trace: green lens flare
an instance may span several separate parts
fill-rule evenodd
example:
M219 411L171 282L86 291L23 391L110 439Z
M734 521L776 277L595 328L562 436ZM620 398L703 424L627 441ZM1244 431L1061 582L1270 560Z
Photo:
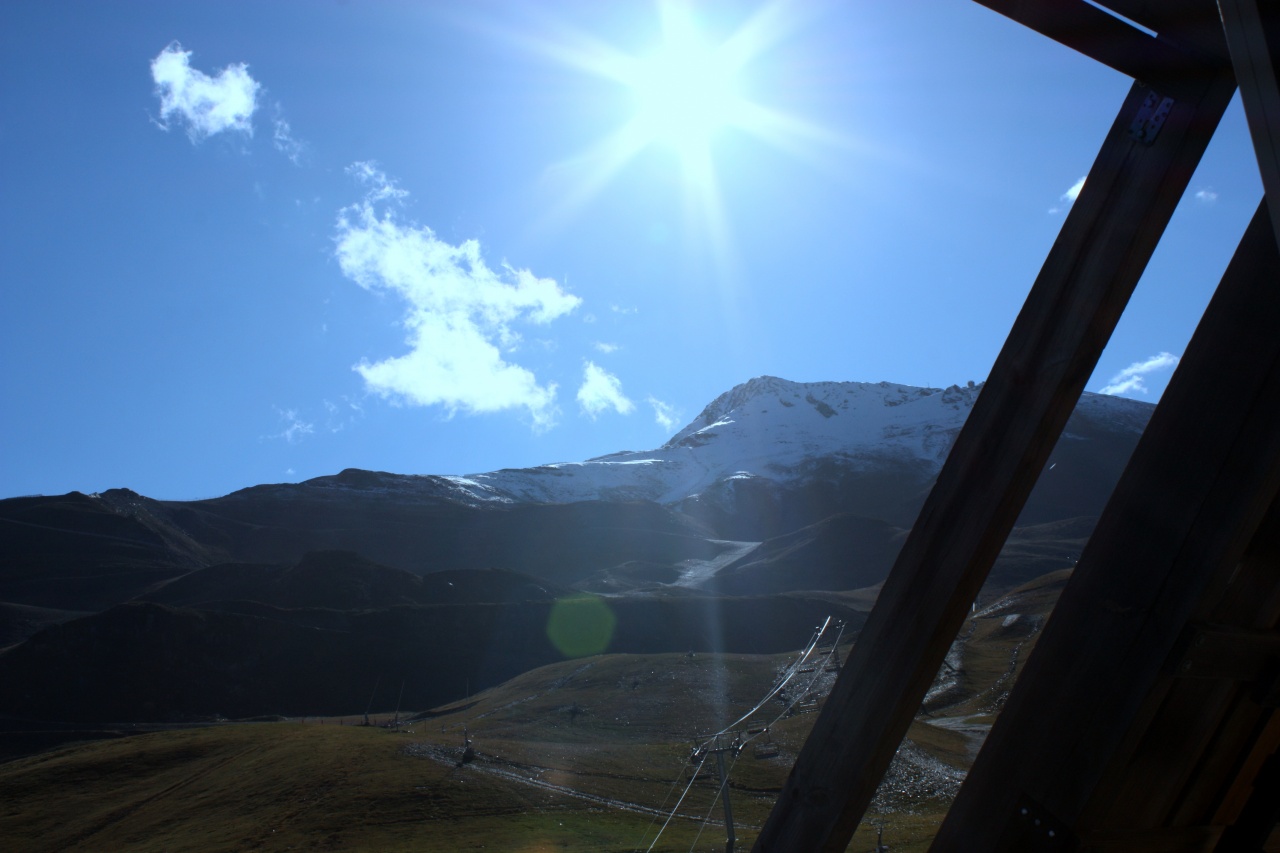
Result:
M604 600L595 596L585 594L557 600L552 606L548 620L547 631L548 638L560 653L569 658L574 658L603 653L609 646L616 623L616 618Z

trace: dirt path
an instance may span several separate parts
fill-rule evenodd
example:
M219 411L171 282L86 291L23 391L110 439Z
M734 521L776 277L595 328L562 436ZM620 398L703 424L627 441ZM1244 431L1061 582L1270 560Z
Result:
M664 819L673 812L635 803L583 792L571 787L550 782L538 777L545 772L561 774L566 771L556 769L512 764L494 756L477 753L475 759L466 765L467 770L505 779L529 786L615 809ZM405 748L409 754L428 758L456 768L458 750L425 743L414 743ZM713 826L723 826L723 822L708 818L701 814L688 814L676 812L674 817L695 822L706 822ZM735 826L758 831L760 827L739 824L735 819Z

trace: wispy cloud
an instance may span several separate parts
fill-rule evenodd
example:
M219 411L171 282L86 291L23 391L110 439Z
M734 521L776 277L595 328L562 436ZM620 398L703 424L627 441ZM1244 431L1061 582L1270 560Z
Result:
M1196 192L1194 196L1197 201L1203 204L1212 204L1216 202L1218 198L1218 193L1211 188L1205 188Z
M673 431L679 424L680 414L674 407L650 395L646 400L654 408L655 420L665 431Z
M273 146L290 160L295 165L300 165L305 147L304 143L296 138L288 121L283 118L280 105L276 103L275 108L275 116L273 120Z
M151 69L156 94L161 103L159 126L167 130L172 122L185 125L191 142L197 143L210 136L225 131L233 131L252 136L252 117L257 108L260 84L250 76L245 63L230 64L212 77L190 66L191 51L185 51L175 40L151 61Z
M617 304L610 305L610 310L615 313L623 315L630 315L638 313L638 308L634 307L621 306Z
M284 409L276 408L277 415L284 426L280 432L262 437L269 439L282 439L291 444L295 444L301 441L303 437L314 433L315 429L314 424L305 421L300 418L297 411L293 409Z
M619 345L611 343L597 341L593 343L593 348L603 354L611 354L616 352L620 349Z
M1081 191L1085 183L1087 176L1081 178L1065 191L1059 198L1058 202L1047 211L1051 214L1056 214L1068 208L1075 202Z
M594 419L606 409L612 409L623 415L630 414L634 409L634 403L623 394L620 380L589 360L585 364L583 382L577 393L577 399L585 413Z
M1175 369L1181 358L1168 352L1162 352L1143 361L1134 363L1117 373L1098 393L1114 395L1133 393L1147 394L1149 389L1145 385L1145 377L1153 372Z
M409 353L377 362L362 361L354 367L371 391L394 401L419 406L440 405L450 412L484 413L524 408L536 429L551 428L557 415L555 383L540 384L531 371L508 360L522 339L512 326L518 320L543 326L573 311L582 302L553 281L506 265L494 272L482 258L479 242L471 240L455 246L441 240L427 227L400 223L395 212L380 202L399 202L408 196L372 162L355 163L348 171L367 187L365 199L339 212L335 253L344 274L364 289L393 293L405 301L404 325Z
M325 427L329 432L334 433L340 432L364 416L364 410L360 405L344 395L340 399L342 403L336 403L327 399L322 401L327 413L327 419Z

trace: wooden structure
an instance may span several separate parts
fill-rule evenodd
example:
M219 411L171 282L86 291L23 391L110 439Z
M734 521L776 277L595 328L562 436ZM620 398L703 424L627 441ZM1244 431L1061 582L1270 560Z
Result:
M1280 4L1274 0L1101 0L1118 17L1081 0L977 0L982 4L1136 79L970 415L753 849L757 851L844 851L1037 478L1235 90L1241 92L1266 194L1031 657L935 840L934 851L1191 851L1261 850L1280 820L1280 282Z

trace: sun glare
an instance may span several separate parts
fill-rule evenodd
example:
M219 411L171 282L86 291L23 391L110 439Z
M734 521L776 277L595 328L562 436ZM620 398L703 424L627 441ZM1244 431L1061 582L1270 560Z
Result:
M678 29L668 31L666 40L652 56L636 64L633 78L626 81L635 94L637 109L636 119L645 135L684 154L692 147L699 148L708 144L715 133L725 126L734 124L741 112L742 99L738 91L737 71L722 51L703 42L688 22L682 22Z
M786 152L803 156L823 147L843 148L846 140L809 122L752 100L748 92L749 72L766 51L820 13L827 4L814 0L774 0L765 4L724 38L707 37L712 28L696 17L700 5L672 0L657 0L662 32L654 45L639 54L629 54L587 34L555 24L556 38L522 37L516 40L560 63L615 82L634 109L623 125L588 149L547 169L548 178L564 184L555 188L560 203L548 211L542 226L551 227L569 218L607 186L630 163L650 149L662 149L674 154L691 236L710 249L722 266L727 268L730 251L727 219L719 188L720 175L748 173L731 160L742 152L722 143L734 133L749 135Z

